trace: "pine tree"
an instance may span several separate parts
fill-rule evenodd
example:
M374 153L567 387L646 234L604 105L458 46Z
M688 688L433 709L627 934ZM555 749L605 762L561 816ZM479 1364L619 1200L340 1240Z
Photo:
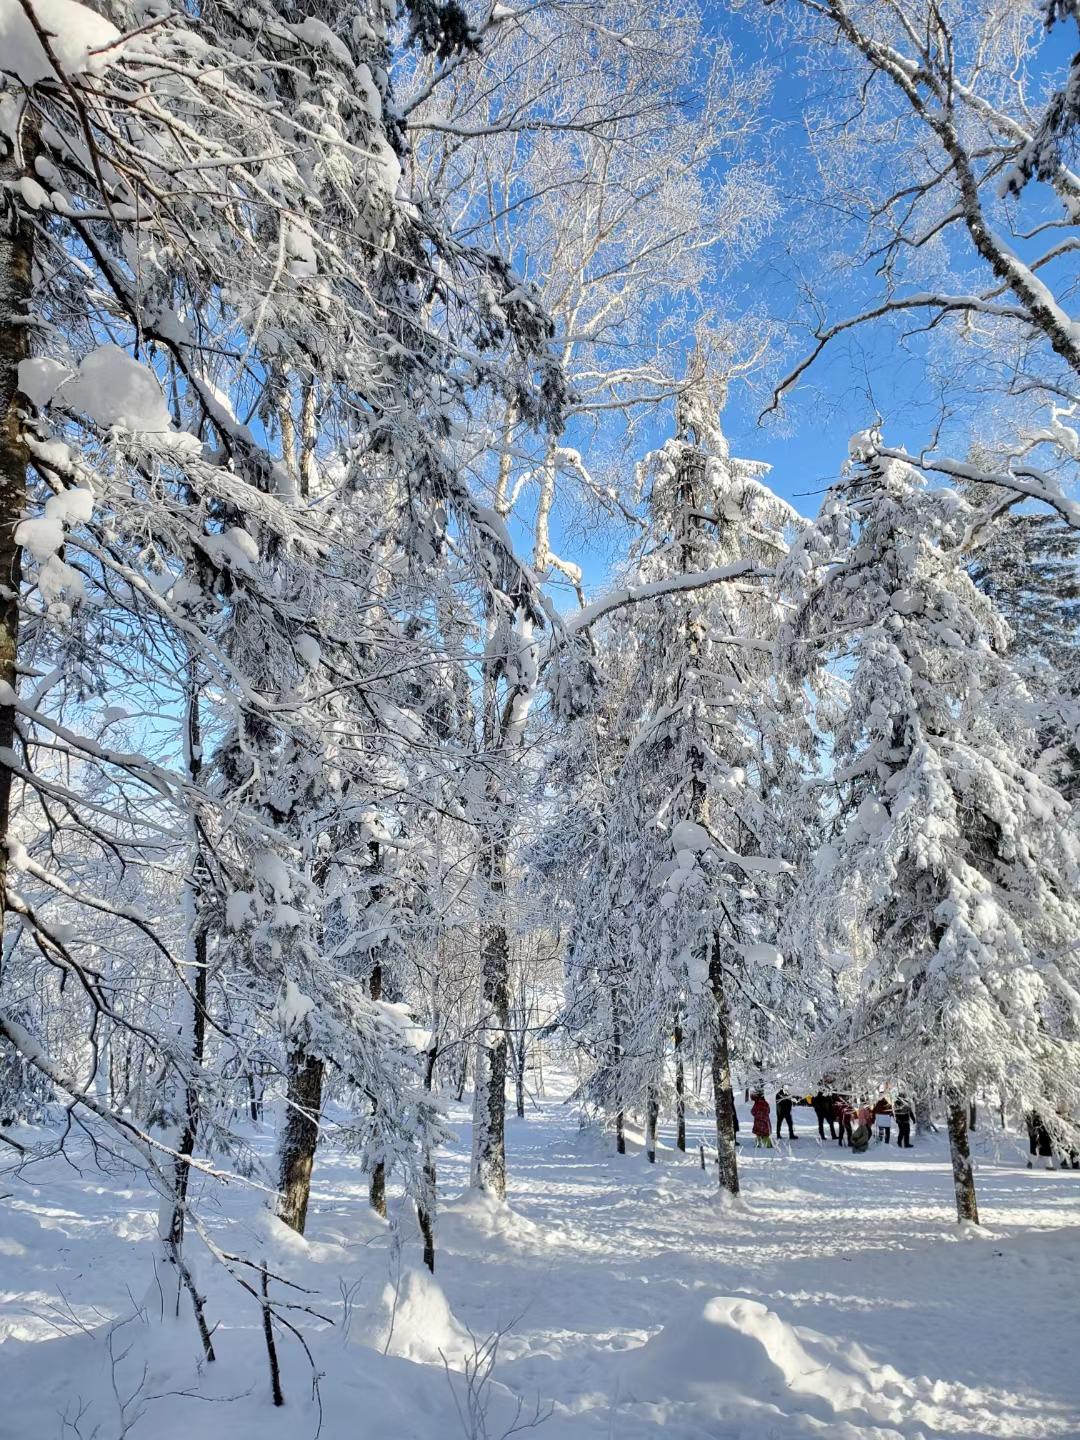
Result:
M862 1082L881 1075L902 1077L916 1092L946 1095L958 1217L978 1219L967 1137L967 1099L981 1085L1020 1095L1051 1117L1074 1110L1078 1096L1075 934L1078 853L1066 800L1034 768L1039 745L1023 674L1009 653L1009 627L968 573L963 546L972 512L956 491L929 491L913 467L881 456L876 431L854 439L851 465L789 563L802 584L802 601L788 651L795 659L826 655L850 669L849 704L829 718L839 805L835 841L821 851L809 883L809 905L830 924L819 927L812 943L848 952L840 987L847 1000L841 1019L822 1044L824 1059Z
M674 1015L681 1014L681 1043L705 1049L712 1078L722 1190L738 1193L732 1065L739 1038L754 1012L771 1015L786 989L777 941L782 883L789 870L778 795L793 779L789 757L807 738L797 699L770 682L771 657L780 611L767 579L798 519L763 483L764 465L732 459L716 416L718 397L699 379L680 400L676 437L644 461L641 480L648 485L647 522L634 577L648 586L702 573L715 574L717 583L687 594L674 590L611 621L602 653L615 682L601 749L603 841L584 876L583 921L571 952L571 965L599 976L612 1044L602 1074L603 1095L618 1112L635 1105L651 1113L664 1088ZM723 579L743 568L746 582Z

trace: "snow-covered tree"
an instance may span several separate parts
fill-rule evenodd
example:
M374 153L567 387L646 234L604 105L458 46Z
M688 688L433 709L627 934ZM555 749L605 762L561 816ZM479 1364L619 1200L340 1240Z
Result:
M586 802L599 819L598 836L578 874L578 923L571 949L570 1024L582 983L598 984L611 1048L600 1047L602 1100L618 1114L631 1105L645 1109L649 1148L665 1076L669 1040L705 1049L712 1077L722 1189L738 1193L731 1053L755 1016L767 1016L770 1026L788 1001L783 958L777 946L781 900L795 837L786 831L779 795L794 781L793 757L808 739L800 698L771 680L773 647L782 611L770 577L799 518L764 485L766 466L733 458L716 416L723 399L700 372L679 399L676 436L644 461L640 477L647 488L647 526L636 561L636 578L655 597L610 620L600 659L610 669L612 687L595 734L596 776L588 764ZM715 582L684 594L677 582L696 575Z
M1 1032L22 1058L136 1145L163 1196L164 1241L179 1266L188 1173L201 1147L228 1148L223 1106L234 1078L255 1060L308 1082L302 1103L290 1105L284 1206L301 1229L326 1063L355 1098L360 1140L423 1188L434 1130L408 1025L372 996L371 976L333 938L361 910L387 946L400 931L374 920L387 886L371 886L370 812L396 836L437 799L439 767L422 759L442 742L448 693L442 619L455 594L489 597L542 623L533 579L469 491L453 452L453 432L479 389L495 387L530 424L557 424L564 395L547 316L500 255L448 238L435 197L405 189L402 134L389 90L391 6L199 7L154 15L68 3L40 10L20 0L6 11L3 66L4 324L14 315L2 364L5 601L0 727L8 726L0 795L8 925ZM154 1093L136 1116L108 1086L90 1084L126 1036L143 1046ZM410 6L412 39L443 55L475 43L458 6ZM51 969L74 991L63 1055L50 1055L33 1033L48 1017L28 1002ZM158 953L151 972L113 963L126 931ZM130 880L175 867L186 879L179 893Z
M984 1084L1023 1098L1055 1127L1077 1107L1078 1093L1077 846L1068 804L1037 768L1039 711L1009 650L1009 628L969 575L963 545L971 519L967 503L953 490L929 490L914 467L883 455L877 431L854 437L850 470L828 496L820 519L793 550L788 571L802 589L800 609L788 637L795 661L826 656L850 671L848 705L829 719L838 810L835 841L821 850L808 880L814 927L807 939L824 961L840 962L845 1010L821 1046L823 1055L855 1079L900 1076L919 1093L946 1093L959 1218L978 1220L966 1131L967 1097Z

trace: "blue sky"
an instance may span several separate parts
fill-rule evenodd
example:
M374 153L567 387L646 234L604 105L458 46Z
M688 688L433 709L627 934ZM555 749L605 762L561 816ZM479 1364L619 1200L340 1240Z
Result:
M825 488L836 478L845 459L850 435L880 418L889 441L916 449L929 441L940 411L927 371L924 344L916 337L899 346L895 329L876 322L847 333L825 352L786 400L784 424L758 423L761 396L734 386L723 420L735 454L769 462L773 489L807 515L815 514ZM730 318L760 307L776 318L789 317L797 307L793 276L795 260L813 273L818 252L828 243L827 220L808 219L803 200L814 179L804 126L805 102L818 77L804 72L801 55L776 43L763 6L754 4L735 12L724 2L706 6L709 27L730 39L747 61L764 60L774 72L774 83L762 130L762 152L773 160L785 212L754 256L720 282L715 300ZM583 565L586 588L593 593L605 587L612 553L623 549L629 536L603 533L594 545L574 529L563 536L558 514L552 529L556 549ZM1058 26L1041 48L1046 75L1056 81L1064 75L1071 52L1069 26ZM829 277L824 286L832 321L858 307L862 278L853 273L849 296L843 275ZM943 439L962 454L973 412L961 413ZM662 422L653 428L657 443L671 432ZM805 347L795 338L793 354L801 356Z
M773 489L807 515L816 513L823 490L835 479L846 456L849 436L873 422L879 411L886 422L908 420L926 405L924 366L916 356L897 352L893 337L884 330L868 328L852 334L819 361L787 403L784 425L757 423L762 398L739 385L733 387L723 421L734 453L770 463ZM793 200L809 169L803 117L807 83L790 53L785 55L771 45L757 9L734 14L727 4L715 4L707 12L711 28L729 38L748 62L764 60L776 73L762 144L777 158L780 181L791 186ZM795 303L787 249L799 249L799 236L789 233L787 220L781 218L770 237L734 274L725 276L714 300L729 318L763 305L771 315L788 316ZM629 536L604 533L594 546L576 531L563 532L558 513L554 518L553 537L557 551L583 565L586 587L591 593L603 588L608 575L611 552L622 548ZM659 444L671 431L661 419L649 438Z

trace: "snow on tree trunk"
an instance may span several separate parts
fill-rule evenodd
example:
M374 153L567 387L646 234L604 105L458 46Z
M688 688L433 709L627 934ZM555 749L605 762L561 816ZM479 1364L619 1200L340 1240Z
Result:
M285 1120L279 1147L279 1198L277 1211L279 1218L301 1235L305 1232L314 1157L318 1140L324 1066L322 1060L294 1051L289 1057Z
M18 207L8 203L0 223L0 746L5 754L13 750L19 631L19 596L21 584L21 547L15 543L15 531L25 508L27 453L19 420L18 373L20 361L28 357L30 330L23 317L29 314L32 282L33 230ZM6 879L13 772L6 763L0 765L0 919L6 911ZM17 185L21 167L16 147L0 161L0 189ZM27 151L35 149L26 133L22 138Z
M509 937L499 914L484 923L481 933L481 1010L475 1055L473 1133L471 1185L504 1200L506 1191L505 1125L509 1011ZM488 858L487 884L494 904L500 904L507 887L507 858L504 846L495 843Z
M958 1220L979 1224L979 1219L971 1157L968 1139L967 1106L963 1098L952 1096L948 1101L948 1133Z
M718 935L713 937L709 971L709 980L715 1007L714 1032L712 1052L712 1069L719 1168L719 1182L721 1190L733 1196L739 1193L735 1122L736 1118L731 1076L728 1009L722 968L720 939Z

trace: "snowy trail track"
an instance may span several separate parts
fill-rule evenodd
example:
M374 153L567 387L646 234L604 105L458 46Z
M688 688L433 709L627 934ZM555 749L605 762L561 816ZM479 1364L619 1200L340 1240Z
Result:
M410 1223L400 1253L366 1208L366 1183L354 1158L320 1153L307 1242L266 1224L255 1196L235 1191L217 1224L236 1247L264 1240L270 1266L320 1293L311 1302L337 1325L313 1330L326 1440L438 1440L468 1434L468 1393L460 1372L476 1340L505 1329L486 1399L488 1436L554 1407L536 1433L548 1440L777 1440L808 1435L856 1440L1080 1436L1080 1173L1026 1171L1011 1139L993 1159L994 1130L975 1132L985 1232L969 1239L955 1226L944 1139L856 1156L806 1134L772 1154L741 1149L746 1206L724 1210L696 1155L664 1150L653 1168L638 1150L619 1158L567 1108L550 1100L510 1128L511 1210L468 1197L447 1202L440 1220L437 1288L426 1281ZM0 1188L0 1384L8 1401L0 1415L0 1436L21 1440L191 1440L306 1440L318 1424L308 1372L296 1343L280 1339L288 1405L277 1412L269 1404L257 1314L227 1278L204 1261L200 1268L220 1359L199 1375L192 1322L123 1325L108 1351L109 1322L129 1316L152 1288L153 1204L146 1194L49 1161ZM469 1134L460 1110L457 1142L441 1157L440 1186L450 1197L464 1191ZM709 1134L702 1119L690 1124L690 1146Z

